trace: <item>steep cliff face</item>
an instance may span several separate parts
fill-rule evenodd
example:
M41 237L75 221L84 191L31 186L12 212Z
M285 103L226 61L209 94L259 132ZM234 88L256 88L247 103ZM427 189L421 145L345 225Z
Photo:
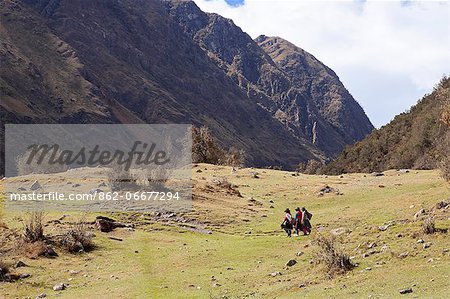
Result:
M2 64L0 85L2 98L1 105L2 128L5 123L39 123L43 122L76 123L190 123L209 126L224 146L234 146L247 150L249 164L262 166L271 165L293 166L297 163L309 159L320 159L322 154L310 143L289 134L283 126L253 100L226 75L168 14L163 2L155 0L94 0L90 1L76 0L27 0L21 1L5 0L0 3L1 15L0 31L1 39L0 52Z
M341 83L334 72L307 52L280 38L261 36L253 40L230 20L215 14L204 13L192 1L172 1L165 3L173 19L181 25L185 31L229 77L245 91L249 97L270 112L294 137L309 140L330 156L337 154L347 145L360 140L370 133L373 127L363 110Z

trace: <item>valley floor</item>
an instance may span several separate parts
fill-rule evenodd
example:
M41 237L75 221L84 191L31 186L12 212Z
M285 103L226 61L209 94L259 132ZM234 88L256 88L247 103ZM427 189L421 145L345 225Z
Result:
M378 177L367 174L348 174L341 176L311 176L282 171L262 169L241 169L234 173L227 167L200 164L193 168L194 196L192 212L178 215L169 215L112 213L105 215L135 225L135 229L119 228L110 233L95 232L96 249L87 253L73 255L56 249L60 256L52 259L42 257L31 259L19 254L10 236L21 231L24 214L4 209L0 211L0 241L0 259L7 261L22 261L29 266L13 269L20 273L30 273L31 277L10 283L0 281L0 298L33 298L44 292L48 298L308 298L446 298L450 292L450 241L448 232L428 235L422 232L423 219L415 221L414 214L422 208L433 213L438 228L450 228L450 207L438 209L433 207L439 202L450 198L450 187L439 176L438 171L412 171L404 174L393 170ZM315 254L317 248L313 241L317 234L330 234L336 234L342 248L359 266L346 274L329 279L322 265L316 263ZM280 228L284 209L288 207L292 209L304 206L312 213L313 230L312 235L288 238ZM51 235L65 229L79 217L79 213L50 212L46 216L47 221L58 219L64 214L69 214L61 221L48 223L45 233ZM64 291L55 291L51 288L58 283L70 284ZM333 188L333 192L320 194L320 189L327 185ZM398 291L411 287L414 293L402 295ZM298 263L291 267L285 267L286 262L294 258ZM30 184L34 178L29 177L19 183ZM419 238L432 245L425 249ZM88 220L94 220L97 214L88 214ZM124 241L111 240L111 235ZM386 230L379 230L382 225L388 226Z

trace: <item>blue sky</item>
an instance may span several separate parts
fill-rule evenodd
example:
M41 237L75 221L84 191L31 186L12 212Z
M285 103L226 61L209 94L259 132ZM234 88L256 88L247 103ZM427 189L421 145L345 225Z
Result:
M272 0L194 0L204 11L215 12L231 19L253 38L261 34L282 37L311 53L335 71L347 88L362 106L375 126L379 127L387 123L396 115L408 109L418 101L425 93L429 93L444 73L450 76L450 1L366 1L362 0L346 1Z

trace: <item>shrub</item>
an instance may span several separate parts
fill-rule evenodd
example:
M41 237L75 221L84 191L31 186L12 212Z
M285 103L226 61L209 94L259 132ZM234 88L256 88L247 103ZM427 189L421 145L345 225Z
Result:
M351 261L348 255L344 253L336 248L337 243L335 238L332 236L327 237L319 234L317 238L313 242L320 248L316 255L317 260L325 265L327 272L330 276L334 276L336 274L341 274L353 269L355 266Z
M130 169L125 169L125 166L116 164L111 167L108 172L108 182L110 187L112 191L125 190L138 190L139 186L137 182L137 178L132 174Z
M223 164L226 159L226 152L219 146L217 141L212 134L210 130L206 127L197 128L193 127L192 130L192 158L194 163L200 163Z
M29 213L28 217L25 221L24 226L24 231L23 236L26 242L30 242L32 243L38 241L44 240L44 216L43 212L38 212L34 211L34 212Z
M62 247L69 252L72 253L86 252L91 250L94 248L94 244L92 240L93 235L89 232L85 223L82 218L79 222L75 223L72 228L63 235L60 239L58 243Z
M433 234L437 232L437 228L436 230L434 219L431 217L429 217L424 220L422 228L424 233L427 234Z
M226 156L225 165L235 167L243 167L245 164L246 154L244 150L240 150L232 146L226 154Z

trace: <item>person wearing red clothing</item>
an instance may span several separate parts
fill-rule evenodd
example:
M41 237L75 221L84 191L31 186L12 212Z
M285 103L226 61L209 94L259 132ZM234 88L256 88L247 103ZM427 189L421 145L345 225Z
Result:
M294 228L296 236L300 235L299 234L299 231L302 230L302 213L299 207L298 207L294 210L296 211L294 217Z

